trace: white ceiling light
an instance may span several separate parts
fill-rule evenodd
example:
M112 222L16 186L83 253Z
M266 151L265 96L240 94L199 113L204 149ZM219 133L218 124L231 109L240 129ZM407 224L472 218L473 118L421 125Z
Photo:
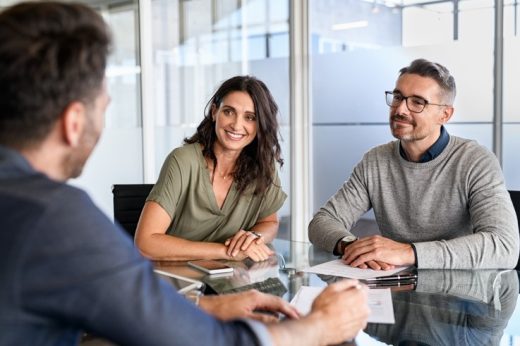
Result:
M333 31L347 30L351 29L368 27L369 23L365 20L361 20L363 21L357 21L344 23L336 24L333 25L332 28Z

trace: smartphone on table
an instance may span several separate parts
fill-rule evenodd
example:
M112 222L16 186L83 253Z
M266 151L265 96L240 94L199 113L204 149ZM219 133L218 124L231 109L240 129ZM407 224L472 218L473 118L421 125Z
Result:
M188 265L194 268L209 274L217 274L228 273L233 272L233 268L230 266L218 261L214 260L197 260L193 261L188 261Z

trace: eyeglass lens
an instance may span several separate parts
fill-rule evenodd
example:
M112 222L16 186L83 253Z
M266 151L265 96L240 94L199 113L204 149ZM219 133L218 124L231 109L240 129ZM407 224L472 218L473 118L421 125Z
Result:
M405 97L400 94L396 93L392 93L388 92L390 93L386 93L386 101L388 106L394 107L398 107L404 99L406 102L407 107L410 111L418 113L422 112L427 102L423 99L415 96L411 96Z

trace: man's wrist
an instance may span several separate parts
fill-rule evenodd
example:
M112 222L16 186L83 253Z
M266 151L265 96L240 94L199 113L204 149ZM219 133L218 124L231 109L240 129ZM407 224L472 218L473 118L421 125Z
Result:
M212 315L213 315L214 305L214 301L213 296L201 295L199 298L198 303L198 307L208 313Z
M309 330L312 330L312 336L315 338L308 344L323 344L325 340L327 340L327 334L328 334L326 321L328 317L320 310L316 310L309 312L311 313L299 321L303 321L304 325L307 325ZM307 335L307 339L308 337L311 335ZM327 341L325 344L329 344Z
M352 235L347 235L349 236L342 237L338 242L334 250L334 254L340 256L344 254L345 252L345 248L353 243L359 239L356 236Z
M341 242L343 238L340 238L336 243L334 248L333 251L333 255L338 256L342 255L341 248Z

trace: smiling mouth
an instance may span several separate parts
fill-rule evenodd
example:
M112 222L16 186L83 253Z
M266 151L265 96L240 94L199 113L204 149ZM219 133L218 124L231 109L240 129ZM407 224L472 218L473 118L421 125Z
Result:
M407 119L403 117L399 116L394 116L391 118L391 122L396 125L414 125L412 121L410 121Z
M407 121L399 120L393 120L393 124L394 123L401 125L412 125L412 123Z
M245 137L245 134L241 134L229 131L225 131L228 136L229 137L234 140L240 140Z

